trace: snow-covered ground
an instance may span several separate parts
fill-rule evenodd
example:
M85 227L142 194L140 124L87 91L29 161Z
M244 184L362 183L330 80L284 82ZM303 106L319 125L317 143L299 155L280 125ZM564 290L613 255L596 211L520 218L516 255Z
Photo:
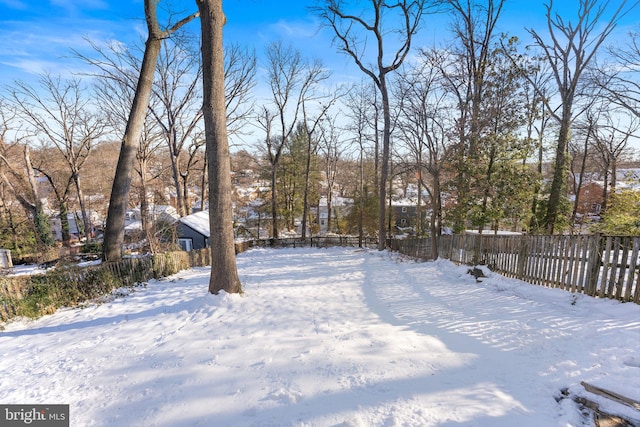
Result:
M237 257L244 295L207 295L209 268L189 270L99 305L64 310L35 321L19 320L6 325L0 336L0 403L70 403L72 426L487 426L495 427L592 426L571 398L560 399L563 388L573 395L588 395L579 382L585 381L640 400L640 307L530 285L491 274L480 283L466 273L467 268L446 262L417 262L393 253L342 248L324 249L265 249L248 251ZM638 411L592 396L604 409L638 419Z

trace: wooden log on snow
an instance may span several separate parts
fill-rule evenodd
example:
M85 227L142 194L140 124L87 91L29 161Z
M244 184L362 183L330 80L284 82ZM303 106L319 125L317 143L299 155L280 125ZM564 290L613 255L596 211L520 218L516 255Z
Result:
M604 397L609 399L633 408L640 411L640 402L612 391L581 381L581 383L586 390L590 392Z

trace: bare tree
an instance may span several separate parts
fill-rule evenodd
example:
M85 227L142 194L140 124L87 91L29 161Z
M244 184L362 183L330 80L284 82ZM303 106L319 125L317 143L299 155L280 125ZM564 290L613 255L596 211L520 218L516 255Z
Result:
M309 183L312 157L316 152L320 138L319 134L325 130L323 126L325 119L327 119L330 109L337 101L340 95L340 91L334 91L332 95L321 95L315 98L307 98L303 100L302 109L302 118L304 135L306 140L306 152L304 179L304 186L302 226L301 237L303 241L306 237L306 232L309 209ZM318 111L311 112L314 107Z
M583 75L601 45L614 29L621 18L639 3L635 1L630 7L625 9L626 1L622 1L607 22L602 22L609 1L580 0L576 22L574 23L554 11L553 0L545 5L549 40L533 28L528 30L550 66L556 84L561 105L558 111L550 105L551 100L546 99L548 111L559 124L559 129L555 152L555 160L554 171L546 213L545 222L548 234L554 232L559 219L561 202L566 196L567 147L571 125L575 115L574 109Z
M149 114L157 124L145 123L138 158L137 172L142 178L147 173L140 168L149 161L152 151L156 151L157 146L148 143L155 139L155 133L149 133L159 125L164 129L163 136L169 149L173 182L176 189L178 210L190 211L187 191L190 175L196 169L201 175L201 208L204 208L206 196L206 157L201 155L204 140L200 126L195 126L201 117L200 106L200 94L195 84L199 78L191 72L193 68L200 74L199 62L194 60L187 46L183 47L183 39L174 42L165 40L163 44L164 49L159 56L159 67L149 107ZM97 78L97 88L101 100L111 112L110 118L118 121L116 129L124 133L130 107L135 92L136 82L141 70L142 52L136 46L125 48L113 41L105 47L89 41L96 55L87 56L75 51L76 56L95 67L98 71L89 75ZM242 128L247 124L251 103L251 90L255 84L256 54L234 45L225 48L225 88L229 134L242 135ZM146 216L146 198L140 198L143 226Z
M81 181L81 170L91 151L105 132L106 127L103 119L96 115L88 97L83 95L86 90L78 79L63 81L60 77L55 78L49 75L45 75L40 78L38 89L22 82L17 82L12 92L13 101L17 106L21 114L31 126L31 130L44 144L53 146L63 157L69 172L69 182L74 184L83 220L85 237L90 238L92 227L85 204ZM60 193L59 203L66 204L67 197L61 194L68 194L68 189L59 188L55 190ZM61 211L61 220L64 224L66 220ZM49 171L48 176L53 176Z
M581 201L581 189L585 181L585 176L589 161L593 156L592 150L594 146L593 139L601 111L601 105L596 108L589 108L585 113L583 119L576 123L575 130L576 135L569 144L568 148L571 159L570 169L573 182L573 193L575 196L573 205L572 224L578 224L581 226L582 221L578 217L578 213ZM579 165L579 171L575 170Z
M421 57L423 60L413 68L401 74L398 84L396 99L400 100L400 123L399 128L403 144L410 156L404 156L404 160L410 162L405 167L416 172L418 179L418 217L417 234L422 235L423 214L422 189L426 190L428 197L426 205L430 210L429 232L432 245L432 253L436 258L439 237L442 231L442 195L445 165L450 150L448 134L453 126L447 119L450 115L450 108L446 103L447 93L442 86L441 75L431 62L438 57L423 50Z
M351 14L343 0L325 0L316 10L319 15L335 34L335 40L340 51L351 57L362 72L372 79L382 98L384 126L379 193L380 191L378 221L378 249L383 250L386 246L386 230L385 226L387 181L389 174L389 168L391 137L391 117L388 82L388 75L398 69L410 52L413 37L417 32L427 5L427 0L402 0L398 1L370 0L370 6L360 15ZM372 48L374 53L367 50L369 38L373 38ZM392 46L396 47L389 56L385 56L385 50ZM367 54L372 54L372 58L367 59ZM395 12L396 16L391 17Z
M146 117L153 86L154 77L162 42L166 38L181 27L198 16L197 13L188 16L165 30L162 30L157 18L157 0L145 0L144 5L148 34L144 54L136 87L135 93L122 143L111 194L104 236L103 251L103 260L108 261L116 261L121 258L124 235L125 216L127 210L133 170L142 130Z
M139 181L133 181L132 183L138 195L137 200L140 206L140 217L142 228L150 247L151 253L155 252L154 245L154 232L150 215L149 194L153 184L163 173L163 169L155 167L152 172L151 163L158 158L157 153L163 145L163 136L156 120L148 114L144 123L137 152L134 169ZM121 77L117 79L115 74L108 78L103 76L99 77L95 84L96 93L103 110L106 114L108 122L114 131L118 133L123 133L126 125L130 107L134 96L135 86L130 85L127 77L128 71L123 68ZM158 102L153 98L150 102Z
M323 167L326 180L327 216L327 231L332 232L333 200L333 194L337 186L336 180L337 180L339 160L341 160L343 151L345 149L344 144L340 137L340 130L337 126L337 115L327 116L327 120L323 121L320 131L318 149L323 161Z
M346 115L349 119L347 130L354 136L350 142L357 154L357 184L355 192L357 196L356 218L359 240L359 246L362 247L362 243L365 236L365 216L370 197L371 183L366 174L366 163L371 151L373 151L374 164L373 179L373 189L377 188L379 182L377 173L379 132L378 131L378 105L376 98L377 91L371 90L366 83L362 81L362 84L354 86L348 93L345 101L346 109ZM379 190L374 193L379 194Z
M227 126L229 135L234 135L239 136L244 135L243 129L247 124L251 116L251 112L253 107L253 100L252 89L255 87L256 81L255 77L257 64L255 52L240 47L234 43L225 47L225 91Z
M617 175L618 163L631 153L628 144L630 137L635 134L640 127L640 121L636 118L631 116L627 110L628 116L615 111L607 110L601 115L602 121L592 128L592 133L595 140L595 148L599 156L604 178L604 192L603 197L602 210L606 212L608 194L615 192L617 184Z
M199 59L189 52L188 46L182 46L182 40L165 39L159 56L157 77L153 86L153 95L159 102L149 104L150 111L163 131L163 135L168 149L174 187L176 194L176 203L179 216L183 217L189 213L190 208L188 184L190 169L195 160L194 155L200 146L204 144L203 139L197 137L198 129L202 116L200 87L198 83L201 77L201 68Z
M203 78L203 109L208 162L209 188L209 216L212 271L210 277L209 292L215 294L222 290L229 293L240 293L242 290L236 267L231 194L232 192L229 148L226 124L226 117L222 28L226 21L221 0L196 0L201 16Z
M627 110L640 119L640 78L638 77L640 66L640 28L629 33L629 41L625 44L613 46L608 49L613 59L612 63L596 68L595 73L595 81L597 85L604 93L606 98L612 102Z
M266 134L264 141L267 155L271 168L271 194L272 238L277 239L279 233L277 203L277 190L276 186L279 161L286 143L293 132L300 117L302 106L317 85L329 77L320 60L315 60L310 63L305 60L299 51L280 42L276 42L267 46L266 57L266 63L270 92L270 104L263 106L257 118L258 125Z
M7 188L27 213L31 221L35 237L37 249L43 251L54 243L51 234L50 225L41 199L38 193L37 183L34 174L34 169L31 162L28 144L21 145L19 136L12 144L8 142L10 132L21 133L19 128L14 128L18 115L14 109L0 99L0 183L3 189ZM13 212L7 208L7 199L3 190L3 207L7 210L10 225L13 229ZM18 237L14 234L14 239Z
M545 106L545 100L551 96L551 92L549 88L549 75L543 68L545 64L538 58L523 58L512 60L513 64L520 64L524 67L522 71L527 81L523 87L523 95L525 99L525 137L532 151L525 153L524 167L527 158L535 159L537 177L534 181L531 205L531 214L528 228L530 233L539 231L540 227L538 215L540 201L539 196L542 187L544 158L545 150L544 141L551 118Z

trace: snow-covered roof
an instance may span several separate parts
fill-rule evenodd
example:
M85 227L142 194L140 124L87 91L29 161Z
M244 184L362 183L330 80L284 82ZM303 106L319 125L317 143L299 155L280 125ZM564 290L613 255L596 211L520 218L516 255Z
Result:
M616 187L620 189L631 189L640 190L640 169L628 168L630 169L625 168L621 169L618 169L616 175ZM604 188L603 174L599 172L597 173L585 173L583 180L584 181L583 185L587 185L589 183L595 183ZM576 174L576 179L579 179L580 175Z
M133 220L126 225L125 228L126 231L131 231L142 230L142 222L139 220Z
M180 222L191 228L206 237L210 237L209 214L208 210L197 212L179 219L179 223Z
M353 205L353 199L349 198L346 198L338 196L333 196L332 199L331 204L332 202L332 207L344 207ZM326 196L322 196L319 200L319 205L323 207L326 207L328 203L328 200Z

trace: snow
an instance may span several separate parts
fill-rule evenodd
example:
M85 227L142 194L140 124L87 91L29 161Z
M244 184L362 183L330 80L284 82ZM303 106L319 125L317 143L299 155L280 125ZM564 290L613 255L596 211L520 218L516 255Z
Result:
M206 237L210 236L209 211L200 211L179 219L180 222L188 226L199 233Z
M478 284L465 268L446 261L418 262L391 252L349 248L299 249L255 249L238 255L238 267L245 294L207 294L209 268L195 268L123 293L100 304L63 310L35 321L19 320L7 324L0 334L0 402L7 403L70 403L72 426L439 426L489 426L493 427L592 426L591 421L571 398L575 395L589 396L608 411L639 419L638 411L587 393L580 384L582 380L639 400L640 396L640 305L596 299L507 279L485 270L488 277ZM562 389L569 389L570 398L561 399Z
M9 276L34 275L41 274L45 274L48 270L36 264L18 264L20 265L15 265L11 268L6 270L6 274Z

